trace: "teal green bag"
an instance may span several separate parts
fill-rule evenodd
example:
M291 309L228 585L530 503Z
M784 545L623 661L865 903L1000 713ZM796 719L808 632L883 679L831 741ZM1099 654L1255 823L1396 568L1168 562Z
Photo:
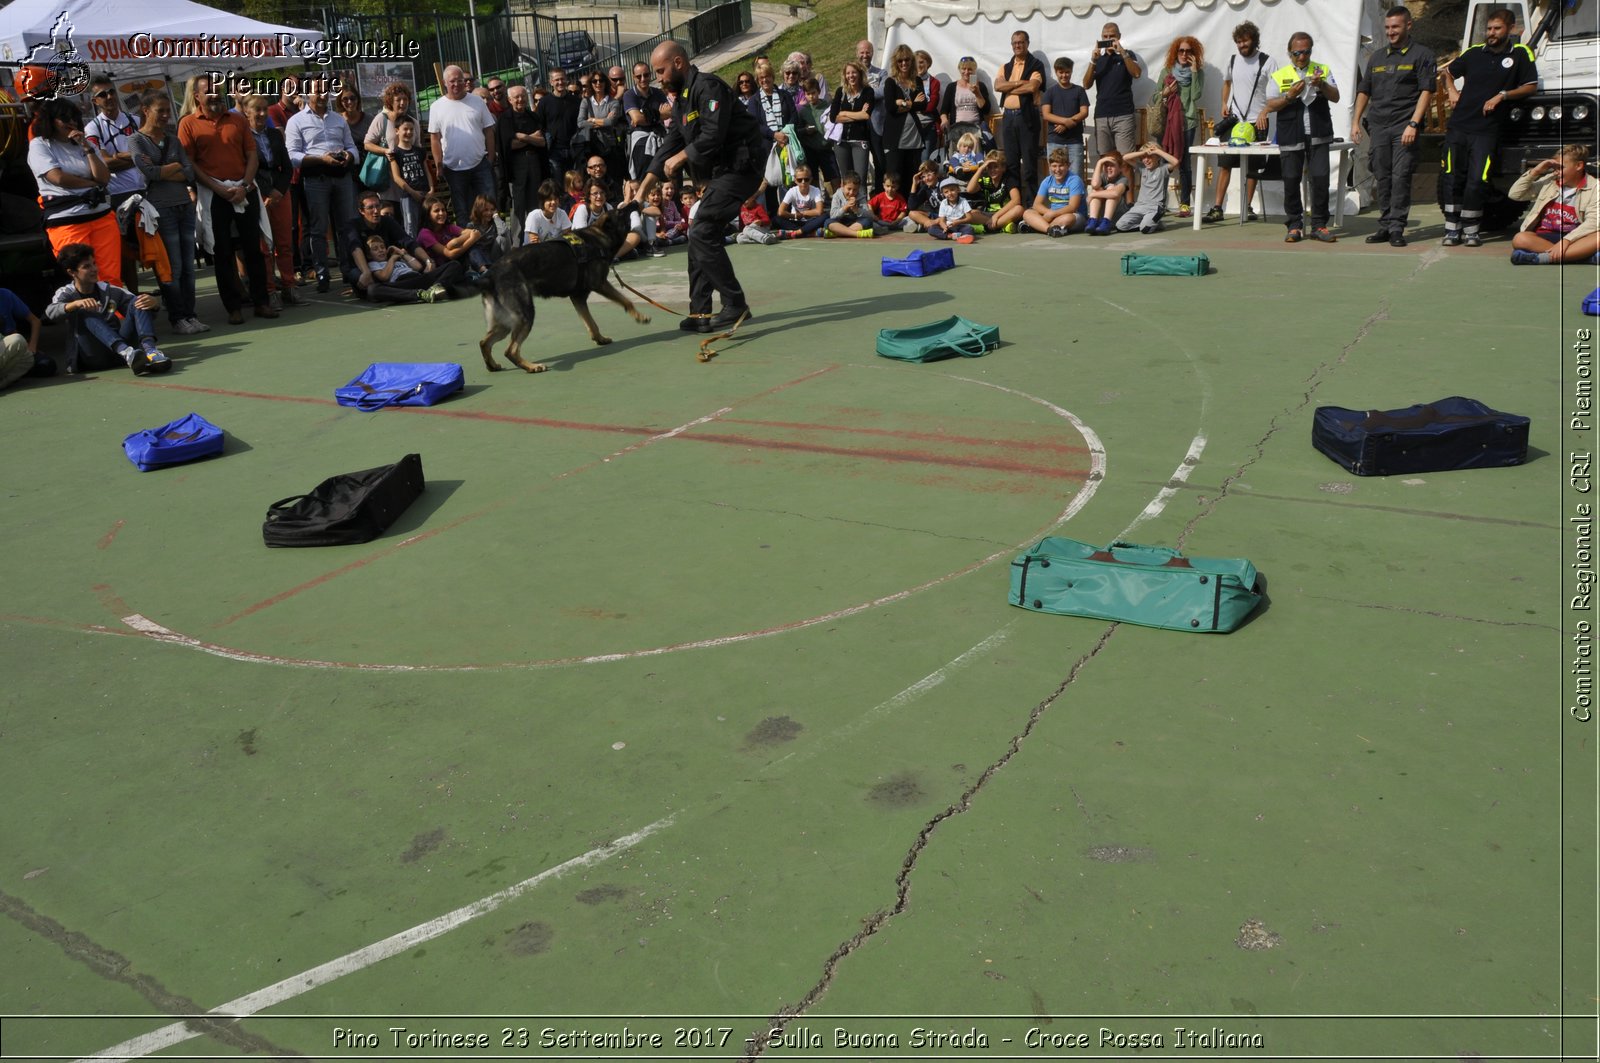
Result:
M1237 628L1262 600L1259 575L1249 560L1186 557L1171 549L1117 541L1102 549L1069 538L1047 537L1011 564L1010 604L1034 611L1096 618L1180 631L1229 632Z
M1129 253L1121 257L1121 273L1126 276L1205 276L1209 271L1209 260L1205 254L1188 256L1166 255L1144 255Z
M957 315L943 320L909 328L879 330L876 345L877 355L912 362L929 362L958 356L979 357L998 346L1000 341L999 326L981 325Z

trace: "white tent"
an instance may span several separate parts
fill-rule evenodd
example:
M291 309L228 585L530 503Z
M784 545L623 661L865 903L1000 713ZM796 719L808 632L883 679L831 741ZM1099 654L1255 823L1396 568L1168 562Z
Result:
M298 65L316 55L322 32L270 24L184 0L15 0L0 9L0 64L75 63L121 75L155 71L256 70Z
M1288 62L1287 43L1293 33L1304 31L1314 38L1314 59L1329 66L1341 91L1341 101L1332 108L1335 131L1347 140L1358 75L1375 37L1381 40L1385 0L884 0L884 57L901 42L934 56L933 73L949 84L961 56L975 56L981 80L992 87L994 75L1011 54L1010 35L1019 29L1029 32L1032 51L1046 63L1047 85L1053 83L1053 60L1065 56L1074 60L1074 80L1080 83L1104 23L1117 22L1124 46L1140 56L1144 72L1134 88L1136 106L1144 107L1153 92L1171 40L1193 35L1205 49L1203 109L1212 121L1222 114L1221 89L1230 56L1237 54L1232 42L1233 27L1248 19L1261 30L1261 46L1275 68ZM1261 182L1268 212L1281 211L1280 182ZM1367 184L1363 152L1357 152L1356 179L1359 187Z

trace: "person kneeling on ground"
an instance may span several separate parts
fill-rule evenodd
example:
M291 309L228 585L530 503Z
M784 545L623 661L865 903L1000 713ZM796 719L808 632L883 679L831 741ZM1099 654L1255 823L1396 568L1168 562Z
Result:
M973 225L982 214L971 209L968 203L962 196L962 184L957 178L946 177L940 184L941 200L939 204L937 217L933 218L927 226L928 235L936 239L948 239L965 245L975 242Z
M1032 207L1023 214L1023 223L1029 228L1053 237L1065 236L1083 223L1083 203L1086 192L1083 182L1070 168L1070 154L1065 147L1058 147L1051 152L1048 162L1048 173L1039 186Z
M1115 223L1115 229L1120 232L1130 232L1136 229L1146 234L1158 232L1160 219L1165 212L1170 167L1177 165L1178 160L1152 141L1140 149L1123 157L1126 163L1141 159L1145 166L1135 203Z
M1518 265L1587 261L1600 250L1600 187L1584 168L1590 153L1587 145L1567 145L1554 158L1543 160L1518 178L1508 192L1508 197L1519 202L1532 202L1513 238L1512 263Z
M45 312L48 320L69 322L76 351L76 367L83 372L115 365L112 359L127 364L137 376L169 371L172 363L156 345L154 313L161 305L151 294L134 295L126 289L100 281L93 249L85 243L65 244L56 260L71 281L57 290Z

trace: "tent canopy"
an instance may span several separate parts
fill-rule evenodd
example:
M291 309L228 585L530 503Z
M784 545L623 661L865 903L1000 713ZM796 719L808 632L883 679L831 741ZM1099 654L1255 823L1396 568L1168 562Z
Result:
M270 24L184 0L160 0L157 4L134 0L15 0L0 9L0 62L9 64L66 62L84 64L93 70L190 69L255 70L297 65L316 57L322 32Z
M994 75L1011 54L1010 35L1019 28L1028 32L1032 49L1049 71L1055 59L1064 56L1074 60L1074 81L1080 83L1104 22L1118 22L1124 46L1138 54L1144 72L1135 87L1135 103L1142 107L1153 92L1171 40L1180 36L1194 36L1205 46L1203 106L1209 119L1222 113L1221 89L1230 56L1237 54L1231 41L1234 27L1247 19L1260 27L1262 48L1274 68L1288 62L1287 43L1291 33L1305 31L1314 37L1314 59L1329 66L1342 90L1342 102L1334 107L1336 130L1346 134L1364 42L1382 27L1381 0L886 0L884 15L886 50L879 63L900 43L928 51L934 59L933 72L948 84L962 55L976 57L980 78L992 87Z

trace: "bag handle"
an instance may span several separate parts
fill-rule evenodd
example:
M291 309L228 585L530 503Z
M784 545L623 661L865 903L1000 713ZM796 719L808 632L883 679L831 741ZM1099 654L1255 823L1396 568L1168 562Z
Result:
M356 408L363 411L372 412L397 403L407 396L420 393L422 385L420 384L405 388L373 389L369 384L359 384L365 393L356 400Z
M988 347L980 333L978 327L969 323L965 328L965 335L958 339L952 338L949 342L951 347L963 356L969 358L982 356L987 353ZM970 349L975 343L976 349Z

